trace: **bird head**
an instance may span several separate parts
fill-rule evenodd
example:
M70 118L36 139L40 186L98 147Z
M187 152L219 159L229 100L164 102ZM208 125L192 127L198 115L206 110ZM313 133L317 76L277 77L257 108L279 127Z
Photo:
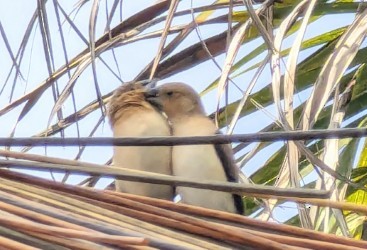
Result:
M193 88L186 84L182 83L168 83L163 85L146 91L145 96L146 100L155 106L166 114L169 119L174 119L180 117L192 115L197 114L205 114L201 101L199 96Z
M121 117L122 113L123 114L127 111L129 111L129 108L133 106L150 106L152 109L151 105L146 102L144 96L145 88L139 83L130 82L122 85L115 90L109 101L108 106L108 110L107 114L109 118L111 126Z
M120 96L131 91L142 90L144 89L143 85L142 85L138 83L130 82L125 84L124 84L120 86L114 91L113 96L116 97Z

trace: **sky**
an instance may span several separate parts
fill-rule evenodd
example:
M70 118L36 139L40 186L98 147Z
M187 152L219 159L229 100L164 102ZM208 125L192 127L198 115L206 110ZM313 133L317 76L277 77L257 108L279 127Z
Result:
M0 40L0 52L2 56L0 63L0 89L6 84L0 96L0 109L7 105L12 95L12 85L15 78L16 82L12 99L14 100L38 86L48 76L39 24L35 26L32 30L21 67L22 77L15 76L14 69L8 81L6 80L12 64L12 60L5 46L3 36ZM54 103L50 88L40 99L30 113L17 123L18 117L24 105L0 117L0 136L5 137L9 136L16 124L15 137L31 137L47 128L49 117ZM10 45L13 55L17 53L28 24L36 8L37 1L14 0L4 2L0 11L0 21ZM153 39L148 41L142 41L123 46L114 51L118 64L110 64L116 74L120 72L122 81L131 81L156 54L159 44L159 39ZM221 70L211 61L207 61L191 69L163 80L159 84L175 81L186 82L200 92L219 76ZM275 107L271 106L262 111L256 112L239 121L233 133L253 133L264 127L276 119ZM92 71L89 67L79 78L74 88L77 109L81 108L96 98ZM86 39L88 38L89 19L93 1L88 1L77 13L73 10L78 1L59 1L62 7L70 16ZM65 63L53 1L48 1L46 5L50 27L51 40L56 69ZM308 27L305 40L328 30L343 26L352 22L354 15L339 15L339 18L322 18ZM120 85L121 81L114 76L101 61L97 60L98 79L102 94L108 93ZM66 22L62 24L69 59L87 47ZM80 160L103 164L112 156L112 147L87 147ZM263 150L247 163L243 170L245 174L249 175L265 162L272 152L284 144L279 141ZM71 159L75 157L78 151L77 147L48 147L46 152L44 147L30 149L29 153L44 154ZM142 0L138 1L127 0L123 2L122 20L137 12L144 6L148 6L155 2L151 0ZM101 1L97 20L96 37L100 37L104 32L106 24L106 2L109 10L113 1ZM88 136L101 115L99 110L79 122L82 137ZM208 114L216 110L217 103L217 91L215 90L201 97ZM202 27L199 31L203 39L217 33L227 30L227 26L222 24L216 24ZM244 90L255 71L251 71L233 80ZM255 40L240 49L238 56L239 59L260 44L261 40ZM108 122L104 121L94 135L108 137L112 135ZM261 76L259 82L254 91L258 90L270 82L270 70L268 67ZM193 32L188 37L175 51L180 50L198 41L197 32ZM74 112L70 96L62 107L64 117ZM229 98L231 103L241 97L242 93L231 86ZM296 96L294 105L300 105L310 93L310 89ZM65 136L72 137L77 136L75 125L65 129ZM184 24L190 21L190 17L181 17L174 19L173 25ZM189 9L192 1L182 1L177 10ZM57 82L61 91L68 81L66 74ZM299 61L305 58L319 47L307 50L301 53ZM290 215L282 212L282 208L278 208L279 221L283 221ZM113 61L112 53L108 51L101 56L107 62ZM291 36L284 43L284 48L290 47L295 36ZM214 58L220 65L224 64L225 54ZM111 28L120 22L119 15L115 15L112 21ZM76 183L80 181L80 176L76 175L69 179L69 183ZM263 55L256 58L248 64L244 68L262 60ZM31 174L42 176L49 175L41 172L30 171ZM193 1L193 5L204 4L211 1ZM226 11L217 11L213 16L223 14ZM109 182L105 180L100 183L101 188ZM56 175L57 179L61 180L62 174ZM243 6L236 10L244 10ZM293 204L285 204L290 206L294 208ZM171 35L168 40L172 39Z

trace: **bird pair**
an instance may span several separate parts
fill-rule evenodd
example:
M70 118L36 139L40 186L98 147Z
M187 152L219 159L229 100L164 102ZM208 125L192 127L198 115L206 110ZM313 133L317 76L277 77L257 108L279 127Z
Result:
M120 86L114 93L110 101L108 114L114 137L135 136L198 136L213 135L217 133L217 129L215 125L206 115L199 96L190 86L182 83L170 83L151 89L146 89L138 84L131 83ZM114 147L113 164L117 166L163 174L178 176L194 180L238 182L238 169L234 163L232 150L229 145L181 145L170 147L166 146L154 147ZM187 204L234 213L243 213L243 205L241 196L224 192L182 187L177 187L175 192L181 196L181 202ZM163 199L173 200L174 195L174 189L168 185L146 184L117 180L116 185L117 191ZM163 116L162 112L166 115L167 119Z

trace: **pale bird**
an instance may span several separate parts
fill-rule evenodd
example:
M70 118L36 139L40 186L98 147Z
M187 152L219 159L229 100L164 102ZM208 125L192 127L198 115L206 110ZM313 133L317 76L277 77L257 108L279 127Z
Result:
M116 89L109 103L108 112L108 116L114 137L129 137L152 136L170 136L170 128L168 124L167 119L148 102L144 99L144 86L134 83L129 83L123 85ZM145 146L141 147L133 146L114 146L113 163L116 167L121 167L152 172L161 174L172 175L171 164L171 152L172 148L168 146L150 146L152 147ZM126 181L117 179L115 183L117 191L156 198L169 200L173 200L174 196L174 188L167 185L152 184Z
M173 136L198 136L213 135L217 133L217 129L215 125L206 115L199 96L190 86L182 83L169 83L148 91L145 94L147 100L165 113L171 123ZM188 178L194 180L233 182L238 182L238 169L234 162L232 150L228 144L222 145L196 145L174 146L172 150L172 167L173 175ZM187 204L234 213L242 214L244 209L241 196L224 192L184 187L177 187L176 190L181 197L181 202Z

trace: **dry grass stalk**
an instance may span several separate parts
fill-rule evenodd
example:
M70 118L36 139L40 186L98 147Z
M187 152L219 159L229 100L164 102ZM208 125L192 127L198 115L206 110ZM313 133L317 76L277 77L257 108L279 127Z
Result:
M35 238L43 240L56 245L67 247L73 245L73 249L95 249L99 246L129 247L127 249L141 249L134 248L133 244L147 245L148 249L161 249L164 244L169 245L169 249L229 249L244 246L255 249L289 249L293 250L314 249L345 249L346 245L350 249L359 250L367 248L367 243L350 239L289 226L255 220L243 216L160 200L103 190L99 191L88 188L67 185L33 177L7 170L0 170L2 178L0 185L0 208L3 212L0 216L0 222L4 225Z

